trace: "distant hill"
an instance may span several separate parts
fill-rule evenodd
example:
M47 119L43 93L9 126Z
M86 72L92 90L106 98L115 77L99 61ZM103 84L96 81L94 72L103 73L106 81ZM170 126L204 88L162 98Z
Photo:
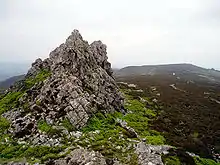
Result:
M30 64L28 63L23 63L7 62L0 62L0 81L2 81L14 76L21 75L27 73L28 69L30 66Z
M219 83L220 81L220 71L219 71L212 69L207 69L190 64L169 64L167 65L154 65L134 66L130 66L123 68L119 70L113 70L115 71L114 73L116 77L136 76L146 76L161 75L174 76L188 80L197 81L208 81L214 83Z
M216 153L220 153L220 124L219 120L220 116L220 72L216 70L203 68L189 64L173 64L169 65L159 65L137 66L131 66L123 68L119 70L114 70L115 78L118 83L123 85L126 84L130 85L134 88L135 85L142 90L136 90L137 99L142 94L162 107L155 121L153 121L152 127L159 132L163 132L168 143L174 146L183 148L190 152L192 152L204 157L211 157L220 160L220 157L215 157Z
M0 90L3 90L8 88L16 82L23 79L25 76L26 75L17 75L19 76L14 76L5 80L0 82Z

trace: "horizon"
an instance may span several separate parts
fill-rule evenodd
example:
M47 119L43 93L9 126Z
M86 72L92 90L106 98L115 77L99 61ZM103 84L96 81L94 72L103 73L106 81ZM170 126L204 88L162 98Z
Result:
M198 67L200 67L206 69L214 69L220 71L220 69L212 67L208 68L209 67L205 67L190 63L161 63L159 64L148 64L132 65L128 65L120 67L116 67L112 65L111 68L114 69L120 69L128 67L137 67L152 66L159 66L174 65L192 65ZM16 63L17 62L11 61L0 61L0 65L2 65L2 64L8 67L10 67L12 64L21 66L23 65L25 65L23 66L27 68L28 66L28 70L31 66L31 64L35 61L29 62L31 61L23 61L25 62L20 61ZM42 60L44 60L43 58ZM0 68L1 70L1 66Z
M19 62L32 63L35 59L40 58L44 59L48 57L50 52L64 42L74 29L78 29L82 35L84 39L90 43L96 40L101 40L107 47L109 60L114 68L122 68L126 66L137 65L151 65L179 63L188 63L207 68L211 68L220 69L218 61L220 60L220 1L216 0L188 0L184 1L180 0L172 0L164 1L160 0L152 1L139 0L134 2L130 2L123 0L119 2L114 0L109 2L104 2L100 0L96 0L92 2L67 0L62 2L57 0L52 1L36 0L31 1L25 0L18 1L4 0L0 2L0 23L1 27L0 32L0 44L2 45L0 49L0 61Z

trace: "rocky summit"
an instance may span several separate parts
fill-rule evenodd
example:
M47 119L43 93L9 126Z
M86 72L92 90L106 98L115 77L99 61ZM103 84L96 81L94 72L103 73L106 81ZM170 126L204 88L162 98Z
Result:
M46 70L50 72L51 75L43 83L40 89L34 90L35 87L32 88L30 94L26 97L32 99L28 100L30 102L31 110L41 115L39 117L44 119L51 124L62 118L60 117L69 119L72 125L77 128L83 127L87 122L90 116L98 111L102 111L104 113L114 112L115 110L120 111L122 107L123 100L120 94L113 77L112 76L111 64L107 60L106 46L100 41L96 41L89 45L87 41L84 41L78 30L74 30L65 43L60 46L50 53L50 57L43 61L39 59L34 63L28 73L27 78L37 74L42 70Z
M35 144L42 144L47 142L47 138L42 135L37 128L39 121L54 125L63 121L68 121L74 129L79 129L86 125L89 118L94 114L98 112L105 114L123 110L123 98L119 90L113 77L113 73L111 68L111 64L107 61L107 47L100 41L96 41L91 44L84 40L78 30L74 30L71 35L67 38L65 43L62 44L49 54L49 58L44 60L38 59L33 63L24 80L18 83L8 90L8 94L14 94L16 98L16 106L8 107L7 108L2 107L2 116L11 122L10 133L17 138L30 139ZM57 138L54 142L51 140L50 145L55 145L60 142Z
M44 60L38 59L34 62L26 77L26 80L31 79L45 71L48 76L45 80L34 84L19 101L27 104L30 109L30 113L23 113L25 109L20 109L14 110L4 115L8 118L13 120L12 130L16 136L21 137L26 136L28 132L31 134L36 131L37 120L44 120L50 124L61 121L67 118L75 128L83 128L91 115L99 111L104 113L108 113L121 110L122 108L123 99L116 84L112 75L111 65L107 60L106 46L100 41L96 41L89 45L87 41L84 41L78 30L74 30L65 43L60 45L60 46L50 53L50 57ZM18 114L22 114L12 118L9 117L14 113Z
M161 112L162 108L154 98L149 98L145 95L143 90L139 89L137 85L121 82L116 84L111 67L111 65L108 61L106 46L100 41L96 41L90 44L82 38L78 30L74 30L64 43L51 52L48 58L44 60L38 59L34 62L25 77L6 90L4 94L0 94L0 164L21 165L35 164L60 165L148 165L179 164L182 162L185 164L201 164L206 162L215 164L214 160L204 159L192 153L186 152L174 147L167 145L166 140L162 133L152 129L151 124Z

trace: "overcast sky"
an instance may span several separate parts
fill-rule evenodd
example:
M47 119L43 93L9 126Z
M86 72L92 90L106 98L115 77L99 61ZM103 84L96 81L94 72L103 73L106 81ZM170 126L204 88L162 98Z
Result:
M52 50L64 42L74 29L78 29L86 41L87 39L90 43L95 40L100 40L108 46L108 54L110 62L116 67L121 67L127 65L159 64L174 63L191 63L205 67L220 69L220 0L107 0L8 0L0 0L0 61L26 62L30 62L39 57L46 58Z

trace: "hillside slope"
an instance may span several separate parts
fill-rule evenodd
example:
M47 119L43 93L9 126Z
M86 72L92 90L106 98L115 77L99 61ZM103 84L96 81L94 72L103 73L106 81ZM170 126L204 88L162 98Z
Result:
M176 75L176 77L180 77L188 80L195 81L203 81L207 82L208 81L211 83L219 83L220 81L220 71L215 70L211 69L207 69L190 64L169 64L165 65L155 65L135 66L129 66L116 71L114 73L116 77L134 76L143 75L141 76L147 75L145 76L162 75L168 75L168 76L172 75Z
M161 132L163 132L168 141L169 144L180 147L205 157L215 157L219 159L220 147L220 125L219 121L220 117L220 93L219 72L202 68L187 64L177 64L175 65L132 67L126 67L115 74L117 82L124 82L138 85L142 89L146 96L155 100L157 104L163 107L161 112L154 124L153 128Z
M166 140L161 132L156 131L153 127L153 122L156 121L161 109L155 102L146 96L144 92L134 85L123 83L117 85L113 76L111 65L108 61L106 47L101 41L96 41L91 44L84 40L78 30L74 30L64 43L50 53L49 58L44 60L38 59L34 62L23 80L16 83L0 96L0 164L16 165L21 164L25 165L29 164L64 165L142 165L187 164L198 165L207 163L218 164L213 160L209 159L205 159L191 153L187 153L185 150L167 145Z

